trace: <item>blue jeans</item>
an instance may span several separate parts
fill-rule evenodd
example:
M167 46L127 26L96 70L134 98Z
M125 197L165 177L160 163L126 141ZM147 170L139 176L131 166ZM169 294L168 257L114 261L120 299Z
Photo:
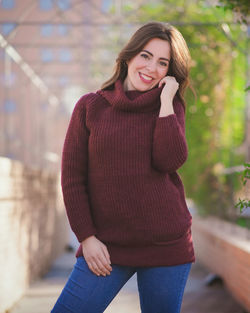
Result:
M68 280L51 313L100 313L104 311L125 283L137 272L137 280L141 310L142 313L179 313L181 306L185 285L191 268L191 263L176 266L146 267L139 267L123 266L111 264L112 268L111 274L106 276L98 276L91 272L83 257L78 257L73 270Z

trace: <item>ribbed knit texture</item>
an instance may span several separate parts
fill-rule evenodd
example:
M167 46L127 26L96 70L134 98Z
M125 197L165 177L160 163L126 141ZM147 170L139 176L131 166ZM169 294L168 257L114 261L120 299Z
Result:
M176 171L180 168L187 159L188 149L185 137L185 109L176 96L173 102L174 113L163 117L159 117L161 88L157 87L146 92L134 91L123 91L122 81L118 80L113 90L100 90L95 93L90 93L81 97L74 108L64 143L62 159L62 187L65 205L71 227L80 242L93 234L107 246L113 264L136 266L162 266L182 264L195 261L191 232L192 218L186 205L184 189L182 182ZM82 255L81 245L75 256Z

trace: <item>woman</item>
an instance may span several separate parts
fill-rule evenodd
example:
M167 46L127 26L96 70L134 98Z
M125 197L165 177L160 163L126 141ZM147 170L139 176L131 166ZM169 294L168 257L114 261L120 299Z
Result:
M185 109L184 92L189 83L188 79L190 58L189 52L184 39L177 29L167 24L151 22L138 29L117 57L114 75L96 92L83 95L75 106L65 139L62 158L62 189L69 222L80 244L74 269L52 312L95 313L103 312L128 279L136 272L138 285L141 309L142 313L178 313L180 309L185 286L192 263L195 259L191 235L191 222L192 218L186 205L183 185L177 171L187 159L188 150L185 135Z

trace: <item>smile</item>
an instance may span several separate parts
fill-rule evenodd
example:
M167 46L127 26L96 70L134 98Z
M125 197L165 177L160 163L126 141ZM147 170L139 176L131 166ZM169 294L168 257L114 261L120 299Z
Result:
M146 75L139 72L139 75L141 79L144 83L151 83L153 79L152 77Z

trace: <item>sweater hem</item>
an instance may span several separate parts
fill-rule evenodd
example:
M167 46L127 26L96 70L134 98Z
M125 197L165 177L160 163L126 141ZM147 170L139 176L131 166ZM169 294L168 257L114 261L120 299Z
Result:
M144 246L131 246L122 246L106 243L107 248L109 252L111 261L111 265L114 264L125 266L136 266L140 267L161 266L173 266L188 263L195 263L195 257L191 233L191 229L184 238L174 244L163 244L159 245L155 244ZM76 253L76 257L82 256L82 249L78 249Z

